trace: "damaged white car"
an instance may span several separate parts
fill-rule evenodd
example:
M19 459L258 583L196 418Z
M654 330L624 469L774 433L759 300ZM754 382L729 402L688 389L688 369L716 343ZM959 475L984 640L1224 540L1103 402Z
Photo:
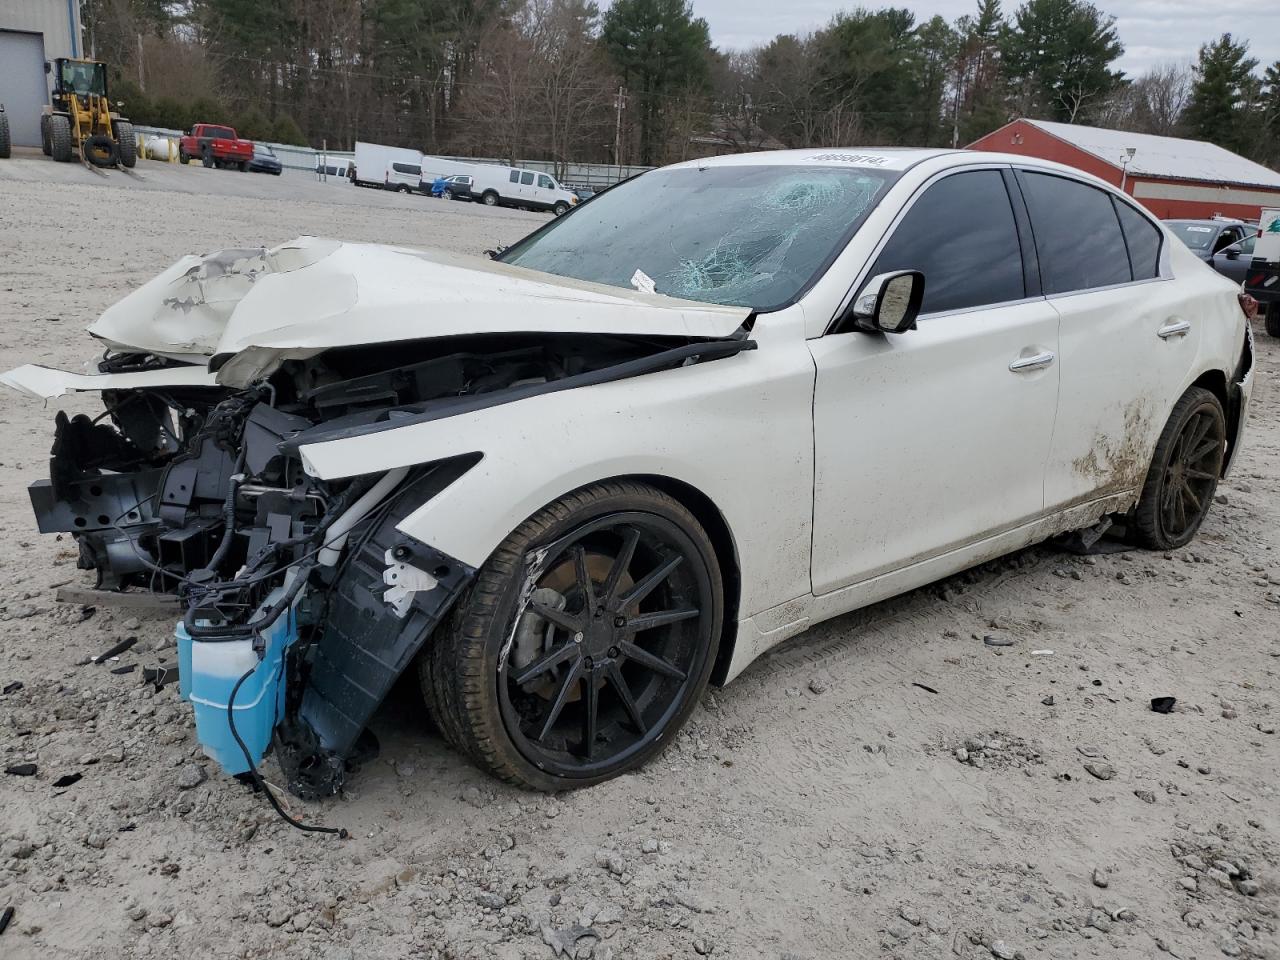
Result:
M595 783L644 763L678 730L709 681L725 683L768 648L816 623L1059 533L1116 521L1142 546L1175 549L1194 536L1239 445L1252 383L1251 330L1235 286L1212 272L1131 199L1073 169L1021 157L951 151L834 149L726 157L665 167L609 190L490 259L305 238L277 247L188 257L108 310L89 330L107 350L88 374L22 366L2 381L37 398L101 390L101 417L58 415L49 476L30 487L40 530L72 533L100 588L177 592L188 604L179 633L182 679L205 749L233 774L251 770L273 743L291 789L309 797L335 792L372 714L403 670L417 672L429 712L448 741L497 776L546 791Z

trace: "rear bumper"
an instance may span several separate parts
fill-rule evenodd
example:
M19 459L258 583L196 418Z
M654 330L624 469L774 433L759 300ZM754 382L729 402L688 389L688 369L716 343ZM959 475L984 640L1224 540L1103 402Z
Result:
M1254 351L1253 336L1251 324L1246 323L1244 341L1233 381L1229 387L1231 394L1231 406L1230 415L1235 424L1223 472L1224 478L1230 475L1231 471L1239 459L1238 455L1242 447L1254 382Z

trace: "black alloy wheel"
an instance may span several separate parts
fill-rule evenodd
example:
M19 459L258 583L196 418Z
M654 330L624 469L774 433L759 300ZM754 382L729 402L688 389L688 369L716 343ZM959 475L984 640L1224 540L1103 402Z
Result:
M1178 402L1158 443L1135 515L1138 538L1145 547L1166 550L1183 546L1193 538L1210 509L1223 468L1226 446L1226 420L1221 404L1215 395L1201 388L1191 388Z
M422 676L429 707L447 738L500 777L540 789L557 790L599 782L639 765L657 752L693 709L710 676L724 607L714 549L695 517L667 495L641 484L618 481L589 487L552 504L517 529L483 569L455 619L451 643L439 642L424 661Z

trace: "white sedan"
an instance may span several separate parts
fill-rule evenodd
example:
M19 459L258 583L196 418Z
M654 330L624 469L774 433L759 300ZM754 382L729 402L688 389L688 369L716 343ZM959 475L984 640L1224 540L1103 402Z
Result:
M1174 550L1193 538L1240 443L1253 378L1250 325L1238 293L1126 195L1074 169L1023 157L938 150L807 150L695 160L647 173L608 191L489 259L305 238L277 247L188 257L108 310L90 331L109 351L94 375L23 366L2 379L37 398L99 389L109 412L100 421L60 415L50 477L31 487L41 531L71 531L103 587L175 591L184 596L199 737L232 773L255 766L273 730L291 789L308 796L336 791L362 729L401 671L414 667L432 717L450 743L497 776L547 791L592 784L634 768L663 748L711 682L726 683L764 651L812 625L1057 534L1112 522L1148 549ZM266 725L227 761L222 714ZM233 673L270 707L253 717L222 686Z

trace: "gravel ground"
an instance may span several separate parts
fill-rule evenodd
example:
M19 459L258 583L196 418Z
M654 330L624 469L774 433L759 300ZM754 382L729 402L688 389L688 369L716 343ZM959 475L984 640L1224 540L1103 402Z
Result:
M172 658L172 617L56 603L56 586L88 584L69 542L36 534L23 487L44 473L54 411L5 392L0 405L0 765L36 764L35 775L0 774L0 907L16 911L0 942L1 957L521 958L713 956L805 960L833 957L1280 957L1280 557L1272 549L1280 513L1280 344L1260 333L1258 381L1246 450L1195 544L1173 554L1127 553L1081 558L1040 546L813 630L766 657L726 689L708 693L683 734L645 770L589 790L551 798L496 783L452 754L431 731L414 686L403 682L374 721L383 752L332 802L291 805L297 815L351 830L349 841L300 834L279 823L264 802L201 757L187 709L170 686L159 692L114 669ZM143 163L133 177L29 158L0 164L0 370L28 361L74 366L94 353L81 328L112 302L184 253L285 240L306 233L473 251L514 240L546 218L307 181ZM77 664L128 635L139 641L116 665ZM1149 709L1154 696L1178 698L1169 715Z

